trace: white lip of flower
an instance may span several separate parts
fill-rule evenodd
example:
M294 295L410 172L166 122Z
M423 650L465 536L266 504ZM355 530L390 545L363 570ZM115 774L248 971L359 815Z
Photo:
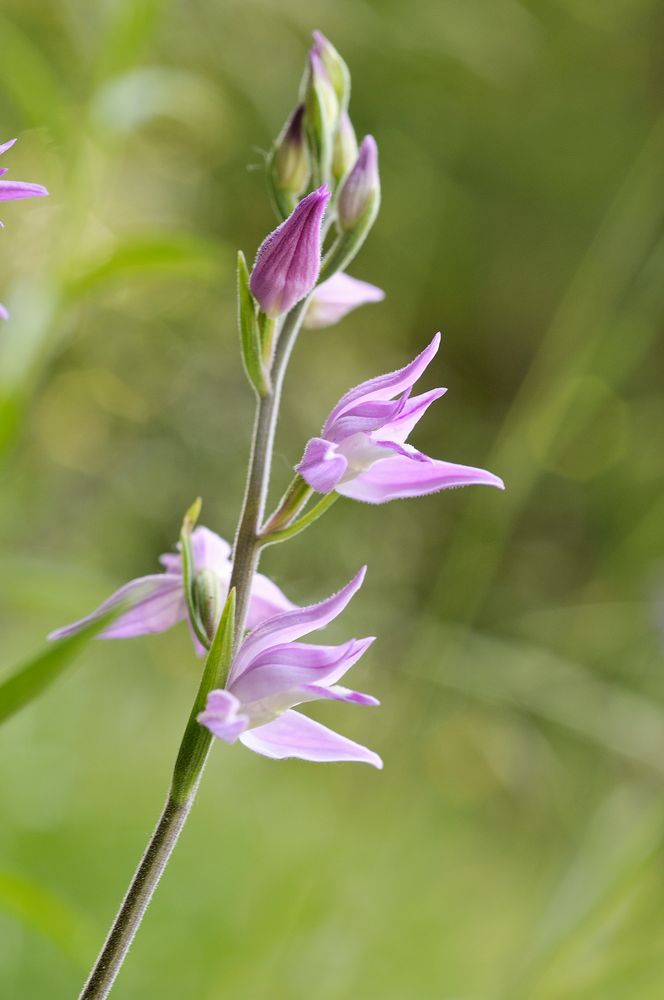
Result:
M389 452L384 447L375 443L367 433L359 432L335 446L335 451L344 457L348 463L347 469L341 479L340 484L347 482L362 472L366 471L376 462L389 456Z

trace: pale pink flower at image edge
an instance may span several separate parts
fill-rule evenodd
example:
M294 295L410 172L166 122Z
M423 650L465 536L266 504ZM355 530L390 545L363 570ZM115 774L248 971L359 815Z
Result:
M0 179L0 197L0 201L9 200L18 200L33 197L40 197L49 195L47 189L41 185L19 181L7 181ZM9 150L15 143L17 139L12 139L0 145L0 155ZM8 313L5 307L0 303L0 318L4 319L8 319ZM0 169L0 178L2 178L8 172L8 168L4 167ZM4 224L0 222L0 228Z
M396 499L424 495L448 488L476 484L505 488L502 480L486 470L433 459L407 443L408 436L431 404L446 392L440 387L411 398L411 389L435 356L440 343L440 333L415 360L403 368L360 384L345 394L333 409L324 425L320 436L309 441L296 470L313 490L325 494L335 491L343 496L376 504Z
M383 767L380 757L369 749L346 738L293 709L297 705L320 699L341 701L364 706L378 705L378 701L371 696L341 686L337 683L371 645L375 638L353 639L336 647L301 643L294 641L327 625L341 613L362 584L366 570L364 566L350 582L335 595L319 603L275 616L253 630L243 641L233 661L226 687L210 692L205 710L199 714L198 721L216 737L228 743L238 740L255 752L278 760L291 757L317 762L352 761L368 763L378 768Z
M159 557L165 572L137 578L124 585L94 611L80 620L56 630L47 637L52 640L63 638L76 632L87 624L126 601L131 606L100 633L99 638L109 639L128 638L146 634L164 632L188 617L187 603L183 583L181 554L169 553ZM227 596L232 567L230 545L218 535L201 525L192 532L193 574L209 569L217 576L220 588L220 602L222 606ZM296 607L268 577L258 573L254 577L251 590L247 626L251 628L279 613ZM204 652L196 640L197 652Z

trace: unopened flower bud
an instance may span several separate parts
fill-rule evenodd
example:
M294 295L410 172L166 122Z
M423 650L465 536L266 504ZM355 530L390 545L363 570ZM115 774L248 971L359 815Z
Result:
M331 175L332 151L340 110L337 95L328 74L316 50L313 46L309 53L307 70L304 81L304 86L305 126L311 154L312 166L315 178L320 181L328 181Z
M333 176L336 182L341 181L354 165L358 155L358 147L354 129L348 114L345 110L340 113L339 121L334 143L332 169Z
M376 143L372 136L366 136L363 140L354 166L341 186L337 203L339 227L343 231L353 230L361 223L363 228L371 225L378 210L380 199L380 182L378 168L378 153Z
M345 110L348 106L350 95L351 80L349 70L347 65L331 42L319 31L314 31L312 35L313 39L312 49L317 53L327 73L341 108Z
M219 575L211 569L203 568L196 575L193 582L193 594L194 606L206 633L211 642L215 633L221 610L221 589Z
M307 187L310 177L310 168L309 155L303 128L304 105L299 104L296 108L276 141L272 159L272 165L274 182L280 190L297 196Z
M329 188L324 184L301 201L290 216L264 240L258 251L250 279L250 288L262 311L271 319L289 311L298 302L311 292L317 280L320 268L321 246L321 225L330 194Z

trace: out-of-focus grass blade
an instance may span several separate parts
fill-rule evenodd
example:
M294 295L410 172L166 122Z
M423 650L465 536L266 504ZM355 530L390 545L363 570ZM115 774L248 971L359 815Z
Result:
M82 915L47 889L24 877L11 872L0 872L0 908L20 919L23 924L47 938L74 962L82 967L86 965L95 946L96 935Z
M67 104L61 83L37 45L9 20L0 16L0 36L2 40L3 56L0 62L0 84L11 96L12 100L24 115L26 123L35 127L42 127L47 123L51 130L62 122Z
M5 676L0 679L0 725L35 699L54 682L72 663L85 646L125 609L125 605L119 605L111 611L85 626L75 634L51 643L40 652L19 666L9 670Z
M142 236L132 236L118 242L104 255L70 279L66 286L65 295L71 300L78 299L103 287L137 274L172 275L175 271L193 275L207 281L230 269L231 258L224 253L225 248L216 242L177 232Z
M435 634L427 662L433 663L432 673L427 673L427 679L470 698L498 706L509 706L564 727L597 746L646 767L661 776L664 772L664 711L656 702L614 681L606 680L585 667L534 643L467 632L461 628L440 629ZM454 648L455 653L442 670L433 650Z

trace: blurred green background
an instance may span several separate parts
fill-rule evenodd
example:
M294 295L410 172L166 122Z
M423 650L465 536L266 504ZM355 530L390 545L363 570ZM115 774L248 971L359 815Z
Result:
M123 580L155 570L157 555L173 546L183 509L201 493L206 524L230 538L240 504L252 406L235 345L233 267L236 247L250 255L273 224L260 171L261 157L293 104L311 28L327 32L353 71L352 116L359 133L373 132L381 149L384 209L352 273L385 287L389 298L327 331L302 336L290 371L275 463L275 497L333 401L351 384L407 361L442 327L445 341L426 383L451 390L418 429L414 442L433 455L490 468L505 477L509 492L469 489L377 508L344 502L296 542L267 552L263 566L298 603L325 597L367 560L368 583L333 633L380 636L352 681L383 701L375 712L316 705L312 713L382 753L386 769L268 761L237 747L216 747L195 810L116 988L117 998L233 998L237 1000L653 1000L664 996L664 762L662 396L664 78L661 61L664 11L658 0L298 0L292 3L200 0L1 0L0 139L21 138L6 160L13 177L47 184L50 200L2 205L0 293L13 315L0 329L0 614L3 668L39 648L47 631L86 612ZM197 681L197 663L182 627L168 635L89 646L73 670L0 730L0 995L9 999L76 996L158 813Z

